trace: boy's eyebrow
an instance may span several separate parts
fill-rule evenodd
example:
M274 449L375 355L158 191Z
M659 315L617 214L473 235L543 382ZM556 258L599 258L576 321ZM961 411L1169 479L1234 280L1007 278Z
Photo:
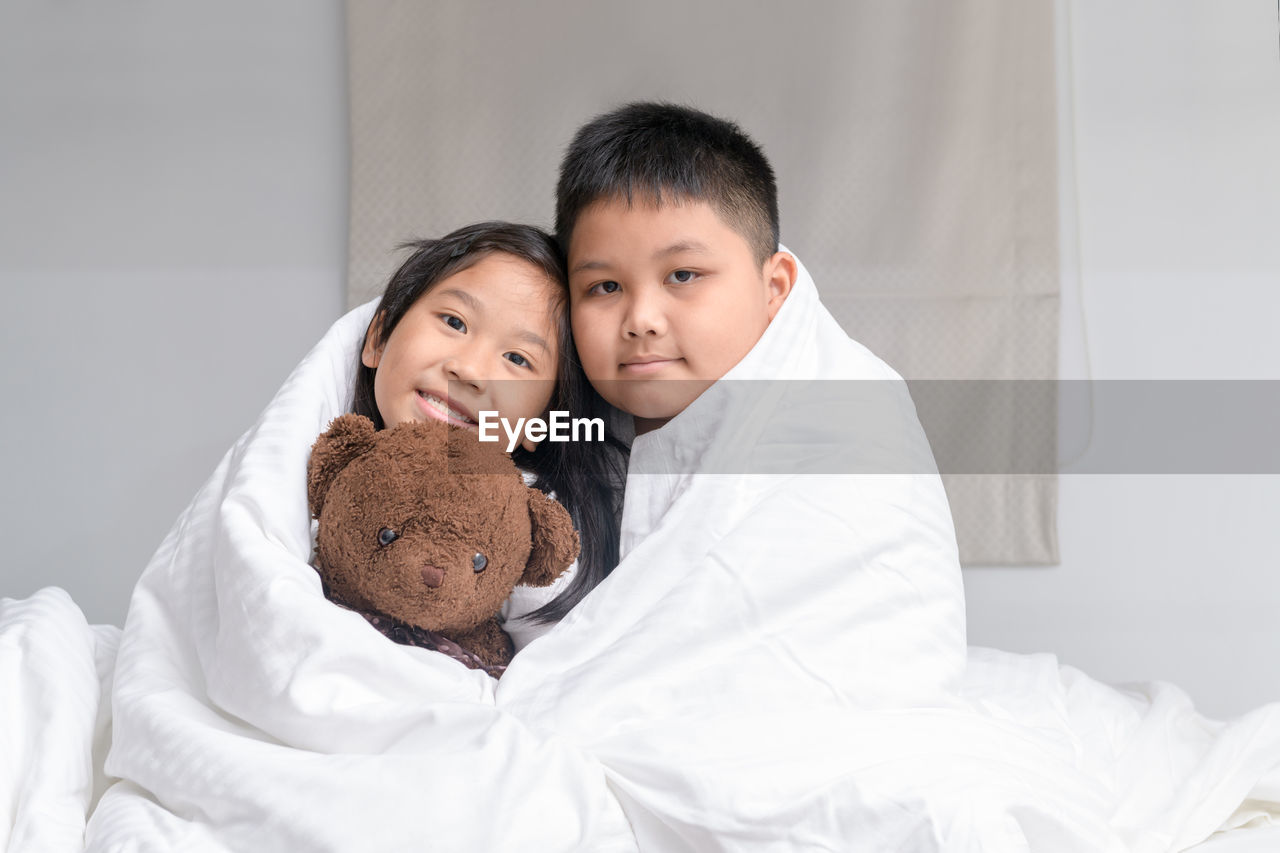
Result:
M653 255L653 260L661 260L669 256L688 252L705 254L710 251L705 244L690 240L678 242L657 251ZM597 270L606 270L612 268L608 262L600 260L588 260L575 265L570 272L571 275L586 271Z
M695 241L682 241L671 245L654 253L653 260L659 260L669 256L688 252L708 254L709 250L706 245Z
M591 271L596 270L607 269L611 266L607 262L598 260L593 260L589 261L584 261L574 266L570 273L571 275L586 271Z

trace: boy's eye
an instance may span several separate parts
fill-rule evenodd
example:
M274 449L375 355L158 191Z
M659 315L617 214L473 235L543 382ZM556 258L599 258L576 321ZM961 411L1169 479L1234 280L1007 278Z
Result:
M509 352L504 355L507 359L518 366L525 367L530 365L527 359L519 353Z
M456 316L449 314L444 314L440 316L446 324L457 331L465 333L467 330L466 323Z
M670 280L681 284L690 282L696 277L696 273L690 270L677 270L670 274L669 279Z
M620 285L615 281L604 281L596 284L589 288L589 293L595 293L606 294L613 293L620 289Z

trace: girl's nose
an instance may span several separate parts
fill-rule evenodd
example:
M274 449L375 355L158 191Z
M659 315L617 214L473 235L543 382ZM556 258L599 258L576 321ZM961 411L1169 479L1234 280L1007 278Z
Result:
M468 351L460 351L445 360L443 367L447 381L463 383L478 392L482 392L484 388L483 372L479 367L475 355Z

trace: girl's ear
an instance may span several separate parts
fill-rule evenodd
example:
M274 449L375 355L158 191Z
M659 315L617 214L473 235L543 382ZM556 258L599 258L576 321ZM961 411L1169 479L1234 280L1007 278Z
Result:
M380 311L372 319L367 330L361 356L362 363L367 367L376 369L379 365L384 347L376 343L381 339L381 332L383 315Z
M561 504L536 489L529 488L528 501L533 547L520 583L531 586L548 586L570 566L579 555L579 541L568 512Z
M798 277L798 269L794 256L782 251L776 253L765 263L763 271L767 292L768 317L770 322L774 318L791 291Z
M366 452L374 445L376 432L373 422L364 416L353 414L345 414L332 421L329 427L314 443L308 463L308 502L312 516L319 519L324 502L334 478L354 459Z

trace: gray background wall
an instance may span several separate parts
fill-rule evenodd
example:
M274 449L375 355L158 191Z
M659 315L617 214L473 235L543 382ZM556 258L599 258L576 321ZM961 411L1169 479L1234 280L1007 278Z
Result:
M0 419L0 595L20 598L49 583L67 588L93 621L122 623L131 586L165 532L224 451L248 427L292 366L340 312L346 224L346 141L341 4L334 2L225 3L198 8L132 0L107 5L71 0L63 3L9 2L0 6L0 374L5 401ZM1063 376L1080 378L1280 378L1280 240L1280 79L1274 2L1257 0L1209 4L1194 0L1072 1L1065 108L1075 113L1063 183L1073 190L1079 214L1064 290ZM971 642L1019 651L1051 651L1104 681L1169 679L1185 687L1205 712L1226 717L1280 696L1280 476L1072 476L1061 477L1061 567L967 570Z
M0 503L0 595L22 597L49 583L68 588L91 620L122 623L133 582L175 518L235 438L251 424L288 372L339 313L345 252L345 81L341 5L307 0L181 4L127 0L111 3L8 1L0 5L0 366L5 401L0 422L0 468L6 480Z

